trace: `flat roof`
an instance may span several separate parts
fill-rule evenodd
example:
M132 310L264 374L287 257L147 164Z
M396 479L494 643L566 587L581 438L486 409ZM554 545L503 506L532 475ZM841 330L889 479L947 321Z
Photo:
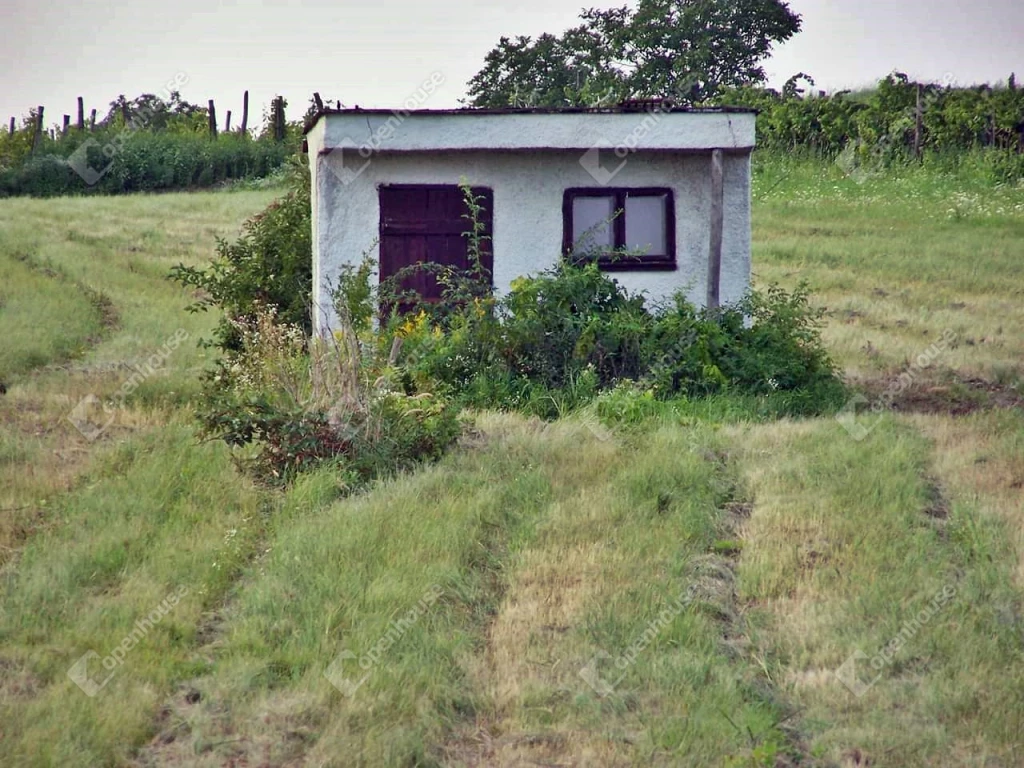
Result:
M471 107L440 109L416 109L408 110L402 107L390 108L321 108L311 115L305 123L303 134L307 134L322 117L335 115L340 116L390 116L395 114L425 116L457 116L461 117L507 115L621 114L639 114L649 112L670 113L717 114L758 114L759 110L753 108L729 106L707 107L692 107L675 105L668 101L657 99L639 99L602 107L515 107L485 108Z

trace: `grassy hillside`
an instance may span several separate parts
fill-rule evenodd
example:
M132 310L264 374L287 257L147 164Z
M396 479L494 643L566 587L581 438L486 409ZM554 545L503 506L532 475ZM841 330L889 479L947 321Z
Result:
M960 340L937 365L1002 381L1019 381L1024 344L1021 307L1024 302L1024 262L1021 258L1021 236L1024 219L1024 186L993 186L971 175L957 176L916 168L881 177L863 171L845 175L840 166L770 159L758 164L754 185L754 269L758 279L786 284L805 279L832 316L827 333L834 354L847 370L858 377L873 377L898 368L950 328Z
M892 392L901 374L913 374L879 413L859 412L857 439L835 418L764 422L740 399L667 407L638 424L600 423L592 410L549 424L510 415L480 413L458 448L437 464L346 499L330 471L308 475L283 494L253 487L236 472L223 445L196 443L189 408L208 351L195 345L216 319L182 311L192 299L163 277L173 263L209 260L215 236L231 237L274 193L244 192L0 203L0 460L0 765L397 765L1016 766L1024 753L1024 560L1024 415L1021 396L1024 320L1024 190L929 173L896 177L846 176L839 169L760 157L755 184L754 259L758 282L807 280L828 311L827 338L839 362L870 400ZM914 362L948 330L950 340L921 367Z

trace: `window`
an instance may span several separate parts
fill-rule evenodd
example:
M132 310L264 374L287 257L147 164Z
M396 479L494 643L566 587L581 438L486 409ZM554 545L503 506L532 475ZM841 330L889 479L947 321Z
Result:
M605 270L676 270L675 251L675 216L672 190L665 188L574 188L565 191L563 199L563 251L567 257L582 261L596 256L598 264Z

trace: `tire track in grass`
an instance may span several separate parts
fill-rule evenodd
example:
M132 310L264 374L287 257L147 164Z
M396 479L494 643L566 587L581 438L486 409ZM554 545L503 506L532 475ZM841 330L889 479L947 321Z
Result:
M2 289L13 286L19 290L16 300L22 302L31 293L31 305L43 305L43 310L22 306L18 314L24 318L17 326L6 330L15 337L6 339L5 346L27 343L31 348L22 351L19 363L18 349L6 353L0 361L0 383L10 386L15 378L47 365L60 364L82 356L120 327L120 317L116 307L109 296L71 277L61 269L25 251L0 256L10 260L9 270L24 269L20 281L17 274L7 275L0 289L0 329L6 324L1 313L11 311L10 300ZM58 299L53 294L73 290L92 311L93 318L70 317L77 312L74 299L70 303L70 313L66 295ZM45 340L46 351L39 352L40 340L37 333L55 325L59 326ZM46 283L33 283L31 274L45 278ZM18 334L19 330L27 331L30 338ZM11 354L16 355L12 361L6 358ZM31 323L31 328L24 327L23 323ZM59 317L59 323L52 322Z
M915 414L908 419L934 446L936 475L944 479L952 504L965 503L975 506L979 514L1003 521L1016 558L1013 579L1018 589L1024 590L1024 409L1001 411L975 412L961 419L935 414Z
M194 674L193 641L205 612L216 605L233 580L231 560L245 557L246 534L231 536L235 549L225 547L226 530L240 532L258 517L255 497L236 476L222 448L196 445L190 429L167 427L165 432L133 439L95 470L90 485L66 497L61 507L62 526L36 535L26 545L17 566L5 567L0 585L5 610L0 616L0 632L9 669L30 674L37 682L27 699L0 701L0 718L5 724L5 739L0 742L0 764L122 765L137 745L148 737L161 695L184 676ZM107 679L99 661L82 672L98 686L77 688L71 671L89 651L106 658L172 593L179 595L170 609L136 638L124 660Z
M549 426L548 434L575 432L581 440L574 445L586 448L572 475L556 476L556 496L542 516L537 536L541 543L529 543L509 562L509 573L498 596L500 602L485 631L486 642L480 653L469 661L468 679L485 704L472 720L459 724L437 751L446 763L472 765L499 765L512 756L521 761L563 751L568 740L564 734L516 733L507 722L518 701L533 686L549 675L560 660L543 652L556 636L566 632L579 618L592 583L598 579L602 556L597 542L579 541L567 544L550 540L549 531L564 525L587 499L585 487L600 495L617 455L613 443L597 444L580 424Z
M451 722L476 707L475 695L465 685L464 664L476 651L503 590L508 552L529 535L534 518L543 513L551 486L551 470L536 436L544 426L513 417L485 416L484 436L431 467L381 483L366 493L332 503L300 504L312 486L335 483L329 470L303 479L291 490L267 543L267 552L247 573L226 613L219 644L212 648L210 671L189 681L178 697L188 697L167 716L167 728L135 758L138 765L194 764L341 765L421 764L428 744L441 736ZM366 656L434 583L440 587L440 597L380 653L367 678L353 688L332 686L331 670L356 682L364 670L338 653Z
M14 557L25 540L47 523L49 502L72 489L94 453L78 442L79 435L68 425L54 425L48 395L38 392L36 385L41 375L57 376L61 365L84 354L119 328L120 318L111 298L68 276L65 272L24 252L0 254L0 335L4 340L0 348L0 423L5 428L0 437L0 567ZM13 300L4 294L14 289Z
M801 709L810 751L835 765L972 765L984 759L999 767L1018 764L1022 703L1019 681L1024 675L1024 644L1015 610L1021 600L1011 578L1016 562L1000 523L979 518L972 506L957 500L955 480L924 439L903 420L886 417L865 441L853 441L830 419L797 423L787 422L730 429L732 440L741 447L740 466L754 496L753 514L741 528L745 544L738 571L740 599L757 606L764 620L758 651L771 678Z
M792 715L747 654L746 624L733 590L733 561L742 547L734 538L734 526L744 513L727 455L715 448L708 435L670 429L626 440L600 440L583 430L572 448L579 463L593 472L569 480L528 546L517 554L502 606L487 632L487 645L469 676L485 705L437 747L440 762L448 766L586 765L615 766L642 763L670 765L779 764L805 754L799 735L784 723Z
M257 520L247 519L248 527L231 529L227 532L214 564L221 582L207 601L196 627L194 642L188 656L197 669L208 670L216 663L219 650L224 643L228 617L245 585L250 571L259 568L261 559L269 552L266 545L270 537L274 518L283 511L285 500L275 491L261 488ZM178 740L187 729L186 725L193 710L203 700L203 692L194 684L195 674L176 679L157 710L153 721L151 738L132 752L132 764L139 766L160 764L160 758L184 745ZM321 487L313 504L324 504L335 496L331 489Z

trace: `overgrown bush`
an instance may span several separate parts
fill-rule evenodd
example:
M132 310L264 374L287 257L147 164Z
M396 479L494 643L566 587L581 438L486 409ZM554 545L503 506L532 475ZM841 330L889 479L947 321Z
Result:
M199 413L204 433L234 445L240 462L265 482L282 483L317 463L335 461L350 486L440 456L462 430L458 414L464 407L518 410L548 418L561 416L600 397L604 407L629 415L660 411L653 403L723 394L763 399L759 413L816 413L833 407L843 392L819 335L820 314L810 308L806 290L752 292L734 306L698 311L681 294L662 306L648 307L641 295L632 295L594 264L572 264L559 260L548 270L516 280L506 296L494 297L481 258L484 241L470 189L464 188L471 219L468 269L432 264L409 269L430 269L443 288L440 302L426 302L401 290L404 272L373 286L374 264L368 256L343 270L333 297L340 326L332 336L310 338L310 236L308 175L296 174L292 192L249 222L237 243L219 243L219 259L207 270L177 266L173 277L202 294L193 309L219 306L227 315L214 342L224 354L206 380L206 397Z
M171 277L197 294L193 312L218 307L224 314L211 345L220 349L221 357L204 377L204 397L198 411L203 436L223 440L233 447L239 464L261 481L273 484L286 483L298 473L326 461L336 463L345 483L353 488L372 479L440 456L462 431L458 407L423 385L411 393L399 384L390 349L359 343L351 321L353 311L366 331L370 330L370 292L367 272L357 270L342 283L351 304L341 309L342 325L333 335L311 338L311 237L309 175L305 164L296 164L289 178L292 191L247 222L237 242L218 241L218 256L209 268L174 267Z
M399 377L407 392L440 391L465 406L522 410L548 418L563 415L623 381L635 382L659 399L727 394L773 397L787 410L803 413L828 410L844 392L819 334L821 313L810 306L805 287L789 293L777 287L751 292L734 305L710 310L698 310L680 294L664 305L649 308L641 295L632 295L594 263L582 264L559 260L546 271L514 281L507 296L490 296L488 275L481 274L478 242L470 242L468 271L434 265L419 267L443 271L441 302L412 304L416 311L404 314L393 312L375 338L366 340L377 348L397 350ZM341 312L359 304L363 316L381 297L368 282L374 265L365 259L362 265L348 269L335 301ZM466 202L472 202L472 193L465 187ZM386 306L399 306L390 298Z
M799 391L816 393L821 411L830 408L843 390L819 335L820 313L810 307L804 287L790 294L775 286L764 292L752 291L738 304L714 310L697 310L679 294L665 306L650 308L594 265L578 266L562 262L537 275L518 279L507 296L453 308L445 324L434 323L425 311L411 319L395 318L384 333L403 340L399 365L410 392L431 381L465 406L522 409L550 418L580 405L622 381L636 381L660 399L727 393L761 395Z
M217 256L208 268L198 268L180 264L172 269L171 278L196 292L196 301L188 308L192 311L204 311L214 306L225 312L214 343L227 350L238 349L238 321L253 320L258 306L273 307L279 322L299 327L308 336L311 332L312 243L309 170L305 163L297 160L290 165L289 183L291 191L245 223L242 236L233 243L218 239Z
M445 399L423 391L411 396L394 385L388 360L377 357L370 348L361 348L348 326L328 336L309 339L302 328L281 322L272 308L258 307L253 320L236 321L238 348L225 354L207 381L207 397L199 411L204 436L221 439L235 448L238 464L269 484L284 484L300 472L327 461L337 464L344 484L353 488L380 477L441 456L462 431L457 407Z

